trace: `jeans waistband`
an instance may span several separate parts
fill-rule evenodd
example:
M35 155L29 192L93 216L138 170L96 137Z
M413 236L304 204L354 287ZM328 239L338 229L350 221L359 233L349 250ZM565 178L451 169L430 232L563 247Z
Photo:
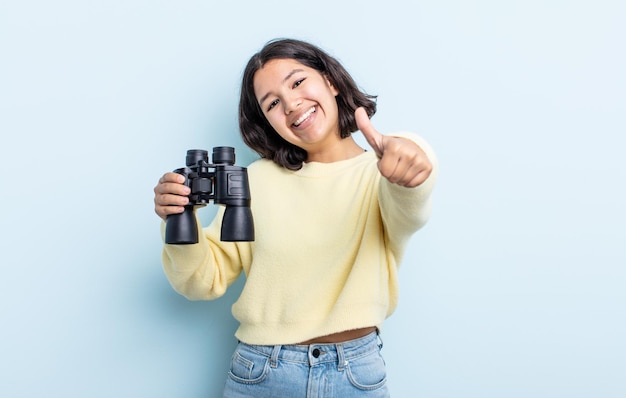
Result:
M339 343L300 345L251 345L241 342L239 344L239 348L252 350L270 358L270 366L276 367L278 361L282 361L308 364L312 366L323 363L337 363L339 370L342 370L350 360L369 354L373 351L379 351L382 347L382 341L379 336L377 330L365 336L360 338Z

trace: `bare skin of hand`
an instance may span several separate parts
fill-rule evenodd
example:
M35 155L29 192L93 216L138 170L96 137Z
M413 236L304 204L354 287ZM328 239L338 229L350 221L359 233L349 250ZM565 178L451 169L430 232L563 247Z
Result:
M364 108L358 108L355 112L355 116L358 128L362 133L369 144L375 152L379 159L378 164L378 168L382 176L391 182L409 188L417 187L425 181L432 172L432 164L423 150L417 144L410 140L398 137L388 136L379 133L373 126Z
M154 189L155 197L154 196L155 210L156 214L164 220L166 219L168 215L182 213L184 210L184 206L188 204L189 201L188 196L190 192L190 188L184 185L185 177L179 174L171 172L168 172L161 177Z

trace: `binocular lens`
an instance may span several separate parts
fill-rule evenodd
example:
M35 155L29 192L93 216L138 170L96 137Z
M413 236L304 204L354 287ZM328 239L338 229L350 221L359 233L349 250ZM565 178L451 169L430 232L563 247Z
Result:
M193 207L188 205L183 213L168 215L167 220L165 234L165 243L170 244L191 244L198 243L199 238L198 231L198 227Z

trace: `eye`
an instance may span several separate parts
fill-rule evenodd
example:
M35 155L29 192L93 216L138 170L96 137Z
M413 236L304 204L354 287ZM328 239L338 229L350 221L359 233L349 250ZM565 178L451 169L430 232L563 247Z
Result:
M296 88L305 80L307 79L305 78L297 80L294 84L293 87L294 88Z
M276 99L270 103L268 107L267 111L269 111L275 107L279 102L279 101L280 100Z

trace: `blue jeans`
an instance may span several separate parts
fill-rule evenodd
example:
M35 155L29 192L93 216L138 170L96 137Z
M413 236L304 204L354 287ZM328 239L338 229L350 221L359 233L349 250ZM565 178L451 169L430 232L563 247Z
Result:
M385 364L380 351L383 344L379 345L377 331L364 337L336 344L288 345L264 346L239 343L232 357L229 374L225 385L224 398L349 398L353 397L388 398L389 394L386 382L386 373Z

